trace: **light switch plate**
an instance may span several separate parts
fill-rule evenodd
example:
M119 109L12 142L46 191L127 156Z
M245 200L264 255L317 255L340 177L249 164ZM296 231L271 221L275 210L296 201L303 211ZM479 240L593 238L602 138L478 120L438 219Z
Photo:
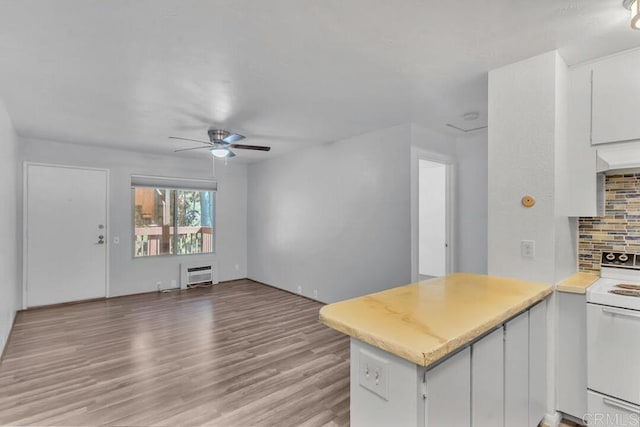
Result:
M388 401L389 362L363 349L360 349L359 354L359 384L382 398Z

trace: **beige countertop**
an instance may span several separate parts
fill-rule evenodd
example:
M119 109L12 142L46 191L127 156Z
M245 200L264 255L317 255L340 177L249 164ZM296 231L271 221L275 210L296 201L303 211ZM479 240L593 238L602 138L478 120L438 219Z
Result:
M588 287L592 285L595 281L599 279L599 275L595 273L578 272L566 279L559 283L556 288L557 291L570 293L585 294Z
M440 278L424 281L328 305L320 309L320 320L328 326L350 336L422 366L428 366L460 348L543 299L553 291L550 285L482 275L459 273Z

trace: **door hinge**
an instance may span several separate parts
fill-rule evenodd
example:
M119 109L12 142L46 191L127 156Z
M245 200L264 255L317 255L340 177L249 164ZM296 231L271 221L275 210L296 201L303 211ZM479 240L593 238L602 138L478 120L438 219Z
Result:
M427 399L427 395L426 376L426 370L422 377L422 382L421 389L422 399L425 400Z

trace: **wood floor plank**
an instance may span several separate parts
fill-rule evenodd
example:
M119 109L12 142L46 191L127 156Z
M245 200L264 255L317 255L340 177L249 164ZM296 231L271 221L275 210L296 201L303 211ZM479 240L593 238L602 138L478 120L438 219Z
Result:
M154 293L19 312L0 367L0 425L115 426L295 426L348 425L349 387L349 338L320 324L318 320L319 303L247 280L173 293Z

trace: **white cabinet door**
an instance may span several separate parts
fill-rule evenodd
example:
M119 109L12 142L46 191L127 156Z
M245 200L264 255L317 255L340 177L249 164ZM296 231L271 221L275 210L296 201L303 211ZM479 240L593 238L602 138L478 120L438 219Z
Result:
M592 86L592 121L591 134L592 144L599 144L640 139L640 121L637 116L640 109L640 80L637 75L640 68L640 50L634 50L597 63L593 65Z
M603 184L603 179L598 177L596 173L596 149L590 144L591 134L591 68L586 66L573 67L569 72L568 118L567 141L558 141L558 159L561 172L569 182L569 194L565 197L556 200L560 213L566 216L575 217L585 216L589 217L603 215L604 209L604 203L599 203L598 194L605 194L598 185Z
M547 384L547 316L546 311L547 303L544 301L529 309L529 421L528 426L537 426L544 417L546 412Z
M558 299L558 308L557 371L556 383L557 391L557 410L580 419L587 411L587 352L586 323L586 294L560 293L556 294Z
M529 378L528 374L529 366L529 313L525 312L512 320L505 324L505 426L523 426L528 425L529 415Z
M491 427L504 426L504 328L500 327L479 341L473 344L472 349L472 418L474 427Z
M471 355L470 347L468 347L426 372L426 400L425 413L426 427L469 427L471 423Z

